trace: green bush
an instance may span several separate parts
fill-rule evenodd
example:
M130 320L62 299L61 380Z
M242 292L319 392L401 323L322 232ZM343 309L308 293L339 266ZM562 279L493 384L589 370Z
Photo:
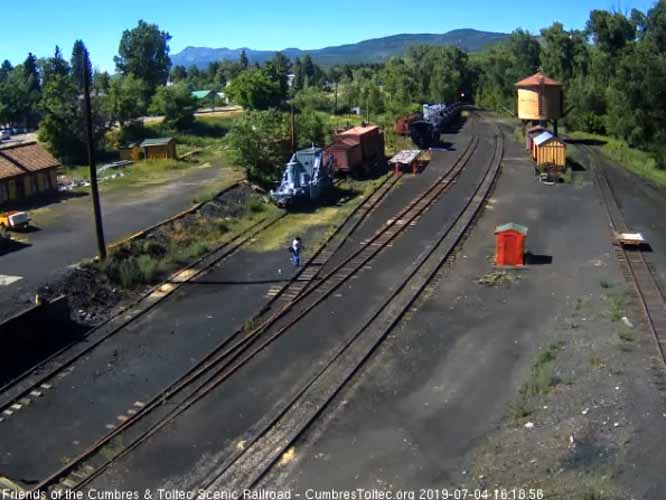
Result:
M142 273L137 264L136 260L133 258L128 258L120 261L115 269L115 273L116 277L115 281L120 284L123 288L128 289L134 288L142 282Z
M140 255L136 260L137 266L139 270L142 283L149 284L155 283L160 274L160 270L159 261L148 255Z
M260 200L257 199L250 201L248 205L248 208L251 213L259 213L265 210L265 208L264 203Z

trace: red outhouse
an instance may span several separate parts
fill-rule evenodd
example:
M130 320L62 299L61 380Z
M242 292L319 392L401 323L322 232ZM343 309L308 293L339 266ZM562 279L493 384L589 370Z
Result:
M510 223L498 226L495 231L496 239L496 264L499 266L524 266L525 241L528 229L520 224Z

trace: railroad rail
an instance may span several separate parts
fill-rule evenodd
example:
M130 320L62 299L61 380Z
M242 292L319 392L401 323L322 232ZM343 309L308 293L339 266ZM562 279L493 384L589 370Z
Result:
M122 330L128 324L149 311L160 302L192 279L203 275L213 266L234 254L238 250L284 218L288 213L283 213L269 220L260 220L196 261L173 274L162 283L150 289L133 303L105 322L95 328L87 335L85 345L78 341L70 343L0 388L0 421L11 416L33 398L40 397L71 371L74 363L92 351L101 344ZM354 209L292 279L275 294L264 307L264 311L271 307L273 303L283 301L284 296L295 296L300 292L307 282L317 275L310 270L326 260L334 252L329 250L328 244L340 235L347 226L349 221L353 221L352 227L346 234L353 232L367 217L370 213L386 196L400 179L401 175L388 175L365 200ZM151 227L150 230L170 222L190 213L190 209ZM239 186L241 181L222 191L223 193ZM130 239L135 238L146 231L134 234Z
M437 234L437 243L413 265L408 277L402 284L384 303L376 314L351 337L288 403L280 413L262 429L256 433L253 440L245 443L245 448L223 464L213 478L203 485L192 485L194 490L242 491L256 486L280 458L305 431L352 378L398 322L408 311L470 229L491 192L500 170L503 148L503 136L499 134L496 140L495 152L489 163L485 173L477 184L473 193L453 222Z
M177 271L164 282L150 289L133 303L105 322L92 330L85 338L86 343L78 342L67 345L0 388L0 410L4 411L16 401L30 396L33 391L42 392L49 389L56 376L69 368L77 361L124 328L128 324L147 312L189 280L202 275L215 265L233 254L243 246L284 218L287 214L282 214L268 220L260 220L236 235L229 240L183 269Z
M617 245L614 252L620 263L625 278L632 286L638 299L639 305L644 317L644 323L654 342L662 364L666 369L666 301L663 290L650 264L645 257L645 251L642 247L628 249L621 245ZM609 182L605 172L600 166L593 162L594 178L607 213L611 229L615 232L627 232L628 228L615 193ZM597 154L588 146L584 147L593 158Z
M213 390L330 295L342 284L387 246L438 199L456 180L476 149L479 137L473 137L457 161L430 187L415 199L359 249L323 277L316 280L305 280L310 286L302 288L297 295L255 329L227 340L173 384L146 404L125 421L97 441L94 445L51 476L35 486L32 490L61 489L81 489L101 474L116 461L129 453ZM124 447L110 459L98 452L121 435ZM320 259L331 258L323 252L312 261L316 265ZM152 415L152 423L148 423L147 415Z

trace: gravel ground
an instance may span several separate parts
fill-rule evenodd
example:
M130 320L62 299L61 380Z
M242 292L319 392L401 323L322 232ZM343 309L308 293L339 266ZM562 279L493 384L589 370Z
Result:
M608 237L606 217L587 172L575 172L573 184L548 187L536 183L528 157L508 133L503 174L483 216L455 260L441 272L428 293L392 333L354 381L296 443L260 486L271 488L322 489L376 488L383 490L437 488L541 488L547 499L661 499L666 488L664 475L666 415L663 370L655 369L654 343L640 326L639 316L616 263ZM491 232L496 225L510 220L528 225L528 250L541 257L553 257L549 263L510 271L498 279L491 262L495 250Z

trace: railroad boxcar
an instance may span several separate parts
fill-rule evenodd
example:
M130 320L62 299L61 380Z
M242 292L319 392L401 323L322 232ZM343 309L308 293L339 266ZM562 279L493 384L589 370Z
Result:
M384 133L377 125L362 125L337 133L334 144L327 148L327 155L335 157L336 161L336 171L348 175L356 175L366 174L376 169L386 165Z
M360 144L352 140L345 141L341 140L332 144L326 148L324 153L326 162L332 157L335 162L335 171L347 175L362 167L363 159L362 149Z

